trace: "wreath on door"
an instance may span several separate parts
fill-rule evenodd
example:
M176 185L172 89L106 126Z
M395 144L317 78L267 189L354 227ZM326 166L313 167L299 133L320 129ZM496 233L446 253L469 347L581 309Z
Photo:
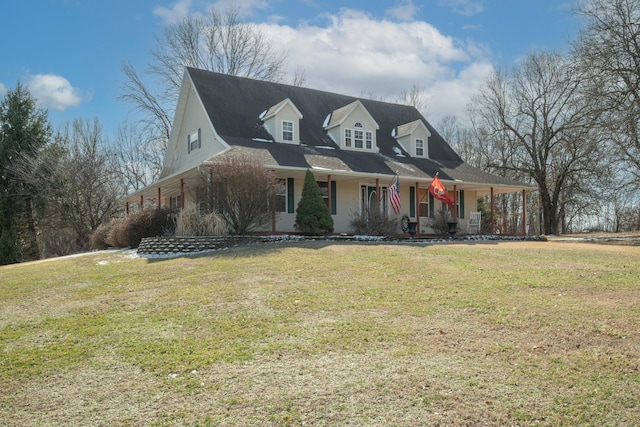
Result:
M404 233L407 233L409 230L409 225L410 219L408 215L406 214L404 214L401 218L401 223L400 221L401 228Z

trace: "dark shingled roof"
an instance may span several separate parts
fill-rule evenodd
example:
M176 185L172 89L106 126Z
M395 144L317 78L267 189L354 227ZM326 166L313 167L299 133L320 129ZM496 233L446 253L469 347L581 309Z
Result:
M305 88L216 73L187 67L188 73L217 133L230 145L254 149L267 150L277 164L284 167L307 168L311 167L306 156L315 155L317 159L327 158L327 168L339 161L355 172L392 175L396 173L428 178L440 173L440 179L500 185L523 185L514 181L486 173L465 163L415 107L370 100ZM323 127L326 117L334 111L357 100L360 101L379 125L376 137L379 153L362 152L339 149L329 137ZM273 139L262 125L259 114L287 98L304 114L300 122L300 145L264 142ZM396 127L416 120L422 120L431 134L429 141L429 159L415 158L408 155L399 156L396 151L402 149L391 134ZM402 173L412 170L419 173Z

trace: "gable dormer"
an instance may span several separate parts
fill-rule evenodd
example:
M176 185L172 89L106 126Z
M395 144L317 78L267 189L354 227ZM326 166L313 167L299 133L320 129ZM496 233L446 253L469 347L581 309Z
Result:
M428 144L431 134L430 132L422 120L418 120L401 125L394 129L394 133L393 135L396 140L411 157L425 158L429 158L429 153Z
M364 106L361 101L358 100L334 111L325 119L324 128L330 136L342 149L349 150L366 151L375 152L377 149L376 132L379 128L378 124L373 118Z
M303 118L302 114L289 98L287 98L262 113L259 118L263 121L265 129L269 132L276 142L294 144L300 144L300 140L299 121Z

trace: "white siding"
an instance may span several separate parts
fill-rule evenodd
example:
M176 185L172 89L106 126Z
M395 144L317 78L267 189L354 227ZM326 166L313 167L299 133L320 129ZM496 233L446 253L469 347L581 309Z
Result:
M181 119L175 122L178 127L177 131L172 136L171 144L172 158L165 158L165 167L170 164L169 168L164 170L163 175L167 176L194 168L213 155L222 151L225 147L220 141L216 140L215 135L209 120L196 95L192 88L188 92L184 113ZM187 141L188 135L198 131L196 130L200 129L201 137L201 148L193 150L189 153ZM173 138L175 134L175 141Z

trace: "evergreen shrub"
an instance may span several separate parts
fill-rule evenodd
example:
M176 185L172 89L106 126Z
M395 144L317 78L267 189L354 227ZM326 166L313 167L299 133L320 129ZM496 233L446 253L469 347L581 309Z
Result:
M329 234L333 232L334 226L333 219L323 198L319 187L311 171L307 170L301 197L296 210L296 217L295 226L297 230L305 234L316 235Z

